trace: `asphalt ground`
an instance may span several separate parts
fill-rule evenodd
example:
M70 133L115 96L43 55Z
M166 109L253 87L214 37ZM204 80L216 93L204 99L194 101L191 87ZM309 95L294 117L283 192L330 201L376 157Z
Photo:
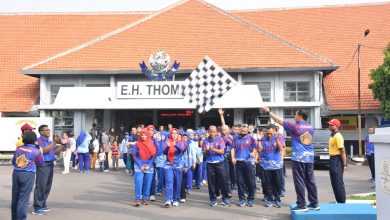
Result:
M116 172L111 171L103 173L97 172L92 172L88 174L81 174L74 170L69 174L65 175L61 174L62 168L59 164L55 168L54 180L51 192L48 199L48 206L54 210L43 216L31 215L32 207L29 207L28 219L37 220L70 219L74 220L85 219L89 220L102 219L106 220L143 219L168 219L172 220L210 219L291 219L289 204L296 202L296 197L289 164L287 162L286 197L282 198L282 208L264 207L262 201L263 195L260 189L256 192L255 207L237 207L238 201L237 191L233 191L232 207L225 207L221 205L210 208L207 185L199 190L195 188L187 198L187 203L181 203L179 207L163 208L164 196L156 196L156 201L147 206L134 207L134 178L122 169ZM371 188L372 184L368 180L370 176L369 167L360 165L350 165L344 178L347 195L370 192L375 191ZM11 211L12 167L8 165L0 165L0 220L6 220L11 219ZM321 169L316 169L315 173L320 203L329 203L335 201L330 183L329 172L325 166ZM31 193L30 204L33 200L33 193Z

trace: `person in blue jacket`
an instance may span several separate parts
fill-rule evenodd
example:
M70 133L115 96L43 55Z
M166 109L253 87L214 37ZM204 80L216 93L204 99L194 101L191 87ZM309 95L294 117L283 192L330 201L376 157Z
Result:
M161 196L162 194L163 186L165 181L164 180L164 164L166 160L166 155L163 154L163 151L165 139L165 135L159 132L157 133L156 134L156 145L157 151L156 155L155 162L157 177L157 196Z
M27 213L30 196L35 180L36 166L43 168L45 164L42 153L43 152L42 148L37 149L34 144L37 138L36 134L32 131L24 131L22 142L23 141L24 145L17 147L15 151L14 156L12 160L13 169L12 182L12 191L11 212L12 220L23 220L27 218Z
M180 197L182 176L183 169L182 160L184 150L185 147L183 143L179 138L179 132L176 128L172 128L170 131L169 139L165 142L164 147L164 153L167 157L166 161L164 165L165 185L166 194L165 195L165 203L164 207L169 208L173 203L173 206L178 206Z
M133 155L134 159L135 173L135 194L136 200L135 205L137 208L140 204L149 205L150 188L154 171L154 167L153 163L155 158L156 153L156 149L153 142L148 134L148 131L144 128L140 133L138 140L135 144L133 149L134 151Z

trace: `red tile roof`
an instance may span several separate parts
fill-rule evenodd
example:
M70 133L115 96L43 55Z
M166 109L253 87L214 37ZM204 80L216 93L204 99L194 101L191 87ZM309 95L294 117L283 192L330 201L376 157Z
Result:
M97 37L112 30L145 17L146 13L129 13L127 14L40 14L21 15L0 14L0 25L1 29L0 40L0 112L28 112L39 97L39 79L20 74L19 70L25 66L54 55L59 52L75 46Z
M178 60L181 64L181 69L193 69L205 55L208 55L222 67L226 69L271 68L331 67L335 65L320 57L293 45L269 33L255 27L208 3L201 1L193 0L180 2L166 9L157 12L140 21L130 24L91 41L81 46L62 53L52 58L40 62L24 69L36 71L49 70L133 70L140 71L139 62L148 58L152 52L163 49L174 59Z
M98 43L78 51L35 67L47 70L70 69L69 65L77 64L80 69L99 70L114 66L123 70L138 69L138 62L147 59L151 53L163 48L175 59L182 63L181 69L192 69L206 53L226 68L275 67L282 63L292 67L313 66L326 66L331 64L320 56L328 58L341 66L337 71L325 76L324 83L326 95L331 110L347 110L356 109L356 56L352 58L358 42L368 46L362 48L362 109L379 109L378 101L373 100L371 92L366 86L370 82L368 71L383 63L383 54L379 48L384 48L390 38L389 15L390 4L383 4L367 6L356 6L264 11L236 12L231 15L206 3L191 1L184 4L180 3L174 9L162 12L129 29ZM93 14L5 15L0 15L0 24L2 31L0 38L0 112L27 112L32 106L39 96L39 84L37 79L18 73L19 69L56 55L104 35L148 16L150 13L135 13L133 14ZM100 51L120 52L115 65L109 65L105 58L106 54L98 55ZM363 40L363 32L367 27L372 31L367 38ZM87 57L84 64L77 61L77 57ZM220 24L224 31L214 30L216 24ZM124 48L115 48L114 42L119 42ZM303 53L299 47L306 49L308 54ZM245 21L237 21L236 15ZM263 29L272 33L263 34ZM299 45L297 48L288 42ZM272 53L279 50L280 54ZM253 26L244 22L249 21ZM134 34L129 37L126 33ZM291 56L295 59L286 59ZM277 40L271 38L276 36Z
M383 63L384 56L383 51L390 40L390 3L385 4L318 8L287 10L257 11L247 12L235 12L234 14L250 22L255 25L265 29L314 53L326 57L341 66L340 68L330 74L325 76L324 81L325 94L330 110L357 110L357 54L355 54L359 43L367 46L361 48L361 85L362 109L380 109L378 101L373 99L372 93L368 86L371 81L369 76L370 70L375 68ZM364 39L364 33L366 29L370 30L369 35Z

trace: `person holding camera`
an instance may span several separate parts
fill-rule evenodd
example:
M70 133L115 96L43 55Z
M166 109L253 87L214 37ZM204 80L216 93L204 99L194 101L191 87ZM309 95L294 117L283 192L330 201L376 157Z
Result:
M52 209L47 206L47 200L51 189L53 178L53 171L54 167L55 155L57 155L62 151L63 145L59 145L57 148L57 144L60 143L60 136L56 134L53 139L53 142L49 139L51 135L48 125L44 125L39 126L38 130L41 136L37 140L36 142L39 147L42 148L43 156L45 163L44 167L38 167L36 174L36 180L34 194L34 201L32 214L39 215L43 215L47 212L50 212Z

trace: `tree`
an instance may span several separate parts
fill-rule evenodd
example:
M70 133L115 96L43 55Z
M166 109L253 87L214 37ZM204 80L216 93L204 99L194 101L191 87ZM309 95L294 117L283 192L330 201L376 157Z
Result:
M373 81L374 82L369 85L369 88L373 91L374 97L374 98L379 100L381 103L381 107L384 112L384 116L386 119L390 119L390 42L384 52L385 55L383 64L381 65L376 69L372 70L370 76Z

